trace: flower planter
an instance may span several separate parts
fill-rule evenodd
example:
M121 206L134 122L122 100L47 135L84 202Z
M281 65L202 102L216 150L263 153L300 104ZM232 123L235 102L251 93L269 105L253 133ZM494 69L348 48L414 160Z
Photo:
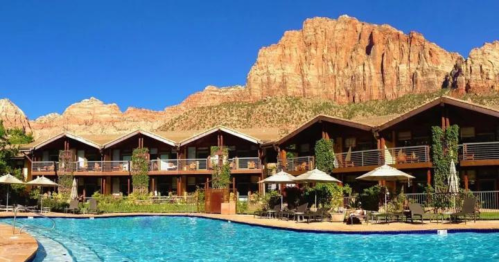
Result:
M344 220L345 215L342 213L331 213L331 222L343 222Z

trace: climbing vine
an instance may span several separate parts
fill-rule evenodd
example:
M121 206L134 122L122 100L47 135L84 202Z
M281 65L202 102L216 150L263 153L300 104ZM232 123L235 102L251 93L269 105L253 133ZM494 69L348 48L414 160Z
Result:
M74 163L73 161L74 157L72 151L65 150L61 150L59 154L58 182L59 185L58 190L59 194L61 194L64 199L69 199L70 197L72 185L74 177L73 172L73 167Z
M213 188L219 189L226 188L229 186L230 182L230 165L227 163L220 165L217 163L218 164L214 165L212 176L212 184Z
M148 168L148 158L149 152L147 148L138 148L133 151L131 162L132 171L132 183L134 192L140 194L147 194L148 190L149 183Z
M447 179L449 172L451 160L457 161L458 155L458 150L459 128L456 124L452 126L448 127L445 131L441 128L437 126L432 127L432 160L434 168L434 188L435 192L440 193L447 191Z
M315 155L316 167L320 170L327 173L331 173L334 168L335 155L334 153L332 140L322 138L316 142L315 149Z

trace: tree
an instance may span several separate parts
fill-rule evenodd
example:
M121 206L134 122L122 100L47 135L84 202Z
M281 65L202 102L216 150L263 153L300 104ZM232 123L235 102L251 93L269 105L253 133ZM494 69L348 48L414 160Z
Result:
M458 154L458 149L459 127L456 125L448 127L444 132L440 127L436 126L432 127L432 160L434 168L434 189L436 193L447 192L447 177L448 177L451 160L457 162Z
M327 173L331 173L334 168L335 155L334 152L333 147L333 143L331 140L322 138L316 142L315 149L315 160L317 169Z

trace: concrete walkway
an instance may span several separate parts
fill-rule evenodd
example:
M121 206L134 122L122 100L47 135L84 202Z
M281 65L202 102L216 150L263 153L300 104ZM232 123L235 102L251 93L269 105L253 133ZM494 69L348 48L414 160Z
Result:
M35 256L36 252L38 248L38 244L35 238L30 235L26 233L19 234L17 229L14 235L12 226L0 223L0 262L20 262L27 261Z

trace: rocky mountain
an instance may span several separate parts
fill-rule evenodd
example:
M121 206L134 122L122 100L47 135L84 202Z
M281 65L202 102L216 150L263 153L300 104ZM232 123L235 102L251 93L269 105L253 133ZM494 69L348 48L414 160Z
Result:
M396 100L411 94L414 101L419 101L414 94L424 97L444 89L450 89L456 95L478 94L483 95L499 91L499 40L471 50L467 60L456 53L449 52L430 42L417 32L404 33L388 25L374 25L346 16L342 16L337 19L313 18L305 21L302 30L286 31L278 43L261 49L255 62L248 74L246 86L217 87L208 85L204 90L191 95L178 105L167 107L164 111L130 108L122 113L116 104L106 104L94 98L84 100L68 107L63 114L49 114L28 123L22 113L12 109L0 109L2 119L16 126L34 130L36 137L54 134L66 130L78 133L123 133L138 128L153 130L159 128L167 130L196 129L222 124L229 126L248 128L269 125L294 125L315 113L329 113L339 115L352 115L352 110L372 101Z
M16 105L8 99L0 99L0 119L3 123L4 127L8 129L19 128L23 130L27 133L31 133L32 129L27 117L21 109Z
M121 112L119 108L116 104L106 104L99 100L93 97L69 106L62 115L56 114L50 114L39 118L30 122L35 132L35 137L44 137L56 134L64 131L68 131L79 134L125 133L138 128L146 130L154 130L165 122L169 118L166 112L135 108L128 108L125 112Z

